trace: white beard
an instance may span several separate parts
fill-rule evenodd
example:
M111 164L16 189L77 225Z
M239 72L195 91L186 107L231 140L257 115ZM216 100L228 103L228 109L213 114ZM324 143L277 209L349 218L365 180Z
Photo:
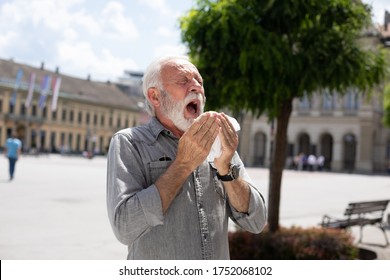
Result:
M169 93L165 91L161 91L161 111L164 116L172 121L175 126L183 132L187 130L190 126L193 123L194 119L186 119L184 116L184 110L186 110L186 105L192 100L197 99L200 101L199 110L201 115L204 111L205 99L202 94L191 92L186 98L181 101L174 101L171 97Z

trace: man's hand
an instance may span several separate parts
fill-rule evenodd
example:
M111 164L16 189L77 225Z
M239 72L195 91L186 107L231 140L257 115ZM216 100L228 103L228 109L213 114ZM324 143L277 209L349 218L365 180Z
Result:
M196 169L206 158L210 151L212 145L220 130L220 122L216 113L207 112L198 117L187 131L182 136L179 141L177 156L165 173L159 177L155 184L160 194L162 205L162 211L165 213L176 196L179 190L192 171Z
M179 141L177 156L175 162L185 168L190 173L206 159L217 136L220 131L221 121L218 113L212 112L206 112L199 116L190 127L182 136Z
M219 174L224 175L228 174L230 163L238 146L238 136L233 126L230 122L225 114L221 112L218 116L221 123L221 130L219 135L221 142L222 153L220 157L214 160L214 164L217 169Z

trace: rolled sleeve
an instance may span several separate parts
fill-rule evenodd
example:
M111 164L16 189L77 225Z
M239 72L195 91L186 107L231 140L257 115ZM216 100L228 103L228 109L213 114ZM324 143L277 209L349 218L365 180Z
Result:
M264 200L262 196L258 190L249 184L250 188L250 195L249 208L247 213L242 213L237 211L234 207L230 206L232 214L232 218L234 222L242 228L250 232L255 233L260 233L266 225L267 217L267 213Z
M147 223L151 226L155 226L163 224L163 216L161 199L157 188L154 184L149 187L143 191L139 192L138 197Z
M244 213L239 212L230 205L232 216L232 220L239 226L245 230L254 233L260 233L266 225L267 219L267 210L265 205L265 201L262 195L259 190L255 187L248 174L242 162L237 153L236 153L233 159L233 162L241 167L240 170L240 175L247 183L250 188L250 196L248 212Z
M148 185L143 171L140 156L128 137L121 134L117 134L112 137L108 154L107 173L107 206L109 219L114 233L118 240L125 245L130 245L138 238L150 230L150 228L163 223L163 215L160 195L155 185Z

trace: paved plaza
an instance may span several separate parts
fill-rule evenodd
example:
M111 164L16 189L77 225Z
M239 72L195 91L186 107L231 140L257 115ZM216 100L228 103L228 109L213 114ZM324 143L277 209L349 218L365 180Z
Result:
M106 157L98 157L90 159L78 157L55 155L42 155L37 157L33 156L23 156L17 163L14 181L8 181L8 161L3 155L0 159L0 260L53 260L122 260L126 258L127 247L119 243L114 237L107 217L105 197L106 189ZM341 217L348 203L354 201L390 199L390 176L382 176L299 171L285 170L282 183L281 210L280 222L282 226L300 226L305 227L318 226L324 213ZM368 226L364 228L363 246L375 249L379 259L388 259L390 247L386 247L383 233L376 227ZM268 169L249 168L248 171L268 202ZM352 228L354 236L360 235L358 229ZM390 240L390 231L386 233Z

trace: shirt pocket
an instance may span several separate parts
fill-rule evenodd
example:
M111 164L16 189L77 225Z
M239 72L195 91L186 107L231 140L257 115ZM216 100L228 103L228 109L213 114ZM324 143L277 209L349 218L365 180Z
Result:
M163 173L165 173L169 166L171 165L172 161L155 161L149 163L149 176L150 184L148 185L154 184Z

